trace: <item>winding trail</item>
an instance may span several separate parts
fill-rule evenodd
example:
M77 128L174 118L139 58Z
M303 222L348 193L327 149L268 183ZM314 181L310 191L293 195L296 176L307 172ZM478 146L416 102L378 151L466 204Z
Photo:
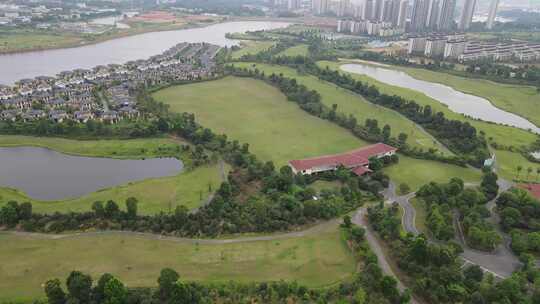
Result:
M493 252L488 252L472 249L466 243L459 224L457 226L458 236L456 240L462 245L464 252L460 255L464 262L464 267L468 264L472 264L480 266L485 272L489 272L499 279L503 279L509 277L521 264L519 260L509 248L510 239L508 235L503 232L500 228L498 214L492 210L495 206L496 198L489 202L487 207L491 212L490 222L492 222L504 239L503 244L499 245ZM416 211L409 200L414 197L416 193L412 193L402 196L397 196L394 183L390 183L388 190L384 194L386 200L392 202L396 202L403 208L404 212L402 218L402 224L405 230L415 235L420 234L415 224ZM500 189L499 193L505 192L512 187L511 183L500 178L498 182Z

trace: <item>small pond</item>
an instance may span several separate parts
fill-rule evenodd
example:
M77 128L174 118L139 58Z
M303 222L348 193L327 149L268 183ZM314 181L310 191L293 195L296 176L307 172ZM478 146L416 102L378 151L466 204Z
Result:
M57 200L78 197L101 189L144 179L177 175L183 168L182 162L174 158L160 158L140 160L127 160L73 156L64 154L44 148L28 147L19 147L15 148L0 148L0 186L15 188L23 191L31 197L40 200Z

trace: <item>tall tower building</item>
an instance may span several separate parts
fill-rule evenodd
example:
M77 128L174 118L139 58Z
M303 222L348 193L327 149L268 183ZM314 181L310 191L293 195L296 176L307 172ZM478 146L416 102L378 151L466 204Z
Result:
M437 29L440 30L446 31L451 29L454 21L454 13L456 5L456 0L442 0L442 5L438 22Z
M407 16L408 4L408 0L401 0L399 4L398 12L395 26L397 26L399 28L404 29L406 25Z
M462 13L458 27L461 30L465 30L469 29L472 22L472 20L476 6L476 4L477 0L465 0L465 1Z
M349 7L350 5L349 0L339 0L337 14L339 18L348 14Z
M328 11L328 0L313 0L312 3L312 12L319 15L324 14Z
M288 0L287 5L287 9L290 11L297 10L301 8L301 0Z
M373 17L374 21L381 21L384 11L384 0L375 0L374 14Z
M431 29L435 29L437 26L439 20L440 6L440 1L438 0L428 0L428 9L426 21L426 27Z
M374 5L373 0L364 0L362 12L362 19L365 20L372 20L373 18L373 9Z
M413 7L412 15L411 20L411 30L415 32L422 31L425 29L429 6L429 0L415 0Z
M492 0L490 4L487 22L486 24L486 28L488 29L492 29L497 12L498 4L499 4L499 0Z

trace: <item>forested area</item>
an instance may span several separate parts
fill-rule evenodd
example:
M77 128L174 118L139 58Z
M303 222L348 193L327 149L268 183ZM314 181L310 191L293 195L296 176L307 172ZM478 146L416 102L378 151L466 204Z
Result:
M493 226L487 219L490 215L490 211L484 206L488 201L485 194L480 190L464 187L463 181L457 178L453 178L447 184L430 183L421 187L416 196L425 203L427 215L427 226L434 237L439 240L447 241L453 239L456 232L454 228L454 217L457 217L458 223L462 228L464 237L468 245L474 248L482 250L494 250L502 241L502 239ZM490 183L486 180L485 185Z
M419 295L428 303L464 303L468 304L493 303L537 303L540 299L540 291L534 283L540 278L540 272L535 268L533 259L524 260L524 266L520 271L515 273L509 278L500 281L495 280L493 276L484 274L477 265L462 268L459 256L462 250L460 246L451 242L447 244L437 244L429 242L424 235L416 236L409 235L403 236L399 233L400 223L397 204L386 208L382 204L368 208L368 217L371 225L387 243L393 257L397 262L399 268L403 271L415 294ZM454 181L452 187L458 188L458 182Z
M532 197L529 193L521 189L515 188L500 195L496 201L497 207L501 220L501 224L504 230L510 233L512 239L511 246L514 251L518 254L527 253L531 253L536 254L540 253L540 202Z

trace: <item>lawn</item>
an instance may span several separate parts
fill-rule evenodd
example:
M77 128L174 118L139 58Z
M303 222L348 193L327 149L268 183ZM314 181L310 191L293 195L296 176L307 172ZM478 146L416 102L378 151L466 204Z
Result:
M177 205L184 205L190 209L198 206L209 197L209 184L214 191L222 183L221 166L216 164L185 171L176 176L150 179L143 180L100 190L78 198L58 201L38 201L30 198L18 190L0 187L0 205L12 200L23 202L28 201L32 202L34 211L44 213L75 211L86 211L90 210L92 203L99 200L104 201L111 199L123 206L125 200L131 196L136 197L139 201L139 213L144 214L153 214L172 209ZM167 138L158 138L119 140L93 140L83 141L58 138L19 136L0 135L0 147L29 146L44 147L68 154L93 157L105 157L127 159L137 159L168 156L180 156L179 145L185 143L179 140ZM229 170L226 165L223 170Z
M0 147L9 147L28 146L48 148L62 153L81 156L94 157L103 157L123 159L139 159L155 157L171 156L178 153L178 148L180 144L188 144L184 142L167 138L153 138L120 140L74 140L61 138L6 135L0 135Z
M540 164L536 163L529 162L525 157L518 153L513 153L508 151L496 150L496 165L497 173L502 176L510 180L514 179L518 177L517 167L521 165L522 170L519 174L519 179L524 181L527 180L532 182L536 182L538 181L536 173L536 169L540 167ZM527 170L529 167L533 169L533 173L527 178Z
M427 218L427 213L425 205L425 203L421 200L417 198L414 198L410 200L410 202L413 206L415 210L415 225L418 231L422 233L426 233L427 234L429 232L427 226L426 228Z
M308 56L309 54L308 45L302 44L301 44L289 48L277 54L277 56L288 56L292 57L299 56Z
M190 209L197 207L209 197L209 184L212 190L216 190L222 182L219 164L201 167L181 173L176 176L150 179L139 181L100 190L78 198L58 201L38 201L30 198L22 192L14 189L0 187L0 206L11 200L22 202L28 201L32 203L34 212L45 213L77 211L90 211L92 202L114 200L124 209L124 202L129 197L136 197L139 201L138 208L139 214L156 214L163 211L167 212L174 209L177 205L184 205Z
M248 78L227 77L223 79L194 84L175 86L157 92L153 95L157 100L168 103L173 111L194 113L197 121L217 132L227 134L230 139L235 139L250 145L250 150L263 160L271 160L278 166L285 165L289 160L326 154L343 152L366 145L366 143L358 139L344 129L332 123L310 115L302 110L294 103L287 101L286 97L277 89L261 81Z
M296 70L283 66L260 64L256 64L257 69L264 71L268 76L272 73L278 74L282 74L287 77L295 78L298 82L305 85L309 88L317 91L321 94L323 103L330 108L334 103L338 105L338 112L354 115L359 123L363 124L366 119L377 119L381 128L385 123L390 125L394 136L401 132L408 134L408 141L410 145L425 149L434 148L449 153L446 148L439 143L430 135L425 132L414 123L396 112L373 104L358 95L312 76L304 74L299 74ZM253 63L235 63L234 66L245 67L252 67Z
M242 57L244 55L252 54L256 54L260 52L268 49L276 43L272 41L263 41L247 40L241 42L241 49L237 50L232 53L232 58L234 59L238 59Z
M464 78L445 73L430 71L425 69L409 68L400 67L399 69L404 71L413 77L422 80L440 83L451 87L459 91L469 94L483 97L487 99L496 106L506 111L514 113L527 119L538 126L540 125L540 96L535 87L515 85L503 84L481 79Z
M162 268L171 267L179 272L182 280L192 280L208 282L227 282L231 280L243 282L280 280L295 281L310 287L320 287L332 284L349 277L355 270L355 261L342 239L336 223L322 227L316 234L311 234L298 238L289 238L277 240L223 244L209 244L151 239L140 236L114 235L85 235L72 238L44 239L37 237L0 234L1 242L0 259L12 262L0 264L0 301L27 301L44 296L41 285L48 279L57 277L64 281L69 272L76 269L91 274L95 280L103 273L108 272L118 277L130 287L143 286L157 286L156 280Z
M385 84L365 75L351 73L347 73L357 79L376 86L383 93L393 95L398 95L414 101L423 106L430 105L434 111L439 111L444 113L447 118L460 120L468 122L480 131L485 133L487 138L501 144L517 147L528 146L536 140L537 135L521 129L474 120L457 113L451 111L444 105L420 92L405 88ZM326 61L317 63L322 67L328 67L337 70L342 63ZM517 164L510 162L511 158L503 158L498 160L500 165L507 167L515 167ZM512 178L507 174L507 170L502 170L501 175L506 178ZM527 162L526 167L535 165L533 163ZM514 158L518 157L519 153L515 153ZM495 153L499 156L499 150Z
M400 160L398 164L390 166L384 169L384 171L396 185L403 183L409 184L411 191L416 191L423 185L432 181L442 183L448 182L452 177L458 177L469 183L479 183L481 178L481 171L457 166L434 161L422 160L399 155Z
M6 52L23 51L39 49L44 49L66 47L75 45L84 42L84 38L78 35L65 33L59 34L52 33L52 31L24 30L5 30L0 32L0 53Z

